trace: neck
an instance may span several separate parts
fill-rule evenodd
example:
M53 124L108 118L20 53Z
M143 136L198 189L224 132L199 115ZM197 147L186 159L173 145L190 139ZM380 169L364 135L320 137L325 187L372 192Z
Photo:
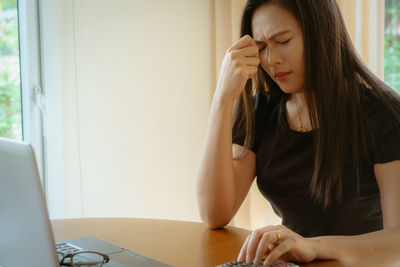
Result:
M302 111L307 108L305 95L302 91L301 93L294 93L290 95L289 100L291 100L298 108L298 109Z
M312 129L308 112L307 104L305 94L303 93L295 93L297 94L292 94L289 96L289 100L287 104L287 105L291 106L290 110L290 114L293 120L292 123L293 126L297 131L304 132L308 131Z

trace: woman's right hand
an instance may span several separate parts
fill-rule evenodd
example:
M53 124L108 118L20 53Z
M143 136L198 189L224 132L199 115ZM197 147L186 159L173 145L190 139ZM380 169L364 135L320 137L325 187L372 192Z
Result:
M230 48L227 50L222 63L218 82L215 95L220 98L228 98L233 100L240 95L244 88L247 81L256 74L258 65L260 64L259 53L258 48L255 42L249 35L245 35Z

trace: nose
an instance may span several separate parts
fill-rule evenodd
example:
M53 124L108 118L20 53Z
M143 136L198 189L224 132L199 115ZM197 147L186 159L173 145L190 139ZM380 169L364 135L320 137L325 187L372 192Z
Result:
M269 49L265 51L264 55L265 59L269 65L270 65L274 66L279 64L282 63L282 59L280 53L279 54L279 49L272 47L269 48Z

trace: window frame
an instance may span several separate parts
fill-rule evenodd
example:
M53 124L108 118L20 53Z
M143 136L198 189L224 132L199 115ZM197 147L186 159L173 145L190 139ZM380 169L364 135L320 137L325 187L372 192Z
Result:
M19 39L20 47L21 87L23 140L33 146L44 192L46 197L50 218L64 218L64 206L62 166L61 107L60 94L60 76L58 34L58 1L50 0L18 0Z
M41 179L45 193L47 190L45 160L44 135L44 130L42 116L42 112L36 102L39 98L39 93L34 91L41 88L41 71L40 48L38 8L38 0L18 0L19 41L20 51L20 67L21 87L22 121L23 141L29 143L33 146Z

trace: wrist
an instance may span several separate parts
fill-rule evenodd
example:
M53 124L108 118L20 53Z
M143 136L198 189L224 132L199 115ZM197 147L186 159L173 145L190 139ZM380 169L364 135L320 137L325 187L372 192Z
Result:
M326 260L342 260L345 256L345 251L342 250L340 244L338 247L337 243L338 243L335 237L325 236L319 236L321 237L316 237L308 238L308 239L315 254L315 259Z
M213 96L212 103L213 105L224 106L229 105L227 106L232 106L236 98L227 94L223 94L219 92L218 88L217 88Z
M322 255L323 254L321 250L322 249L323 241L318 237L314 237L310 238L306 238L310 245L311 249L312 250L314 255L314 259L313 260L321 259L323 258Z

